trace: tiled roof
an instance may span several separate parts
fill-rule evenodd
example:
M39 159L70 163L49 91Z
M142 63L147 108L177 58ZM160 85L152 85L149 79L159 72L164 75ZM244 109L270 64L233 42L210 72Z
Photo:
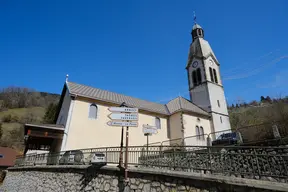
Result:
M14 162L16 158L17 154L17 153L14 149L6 147L0 147L0 156L1 154L0 161L0 167L7 167L14 166Z
M177 111L182 109L196 113L204 115L209 115L208 113L197 106L191 102L181 97L179 97L169 102L167 105L148 101L128 96L121 94L87 86L71 82L66 82L68 89L70 94L74 94L80 96L98 100L112 103L121 105L120 104L124 102L130 107L134 107L138 108L142 110L153 112L166 115L170 115ZM181 105L178 104L180 100Z
M136 107L140 109L158 113L162 114L169 115L169 111L167 109L165 105L147 101L135 98L121 94L104 90L74 83L70 82L67 82L69 92L72 94L76 94L80 96L86 97L103 101L114 103L119 105L124 102L130 107Z
M180 110L183 110L192 112L197 113L202 115L206 115L209 116L209 113L202 109L196 105L194 104L190 101L182 97L177 97L166 104L170 113L172 114Z

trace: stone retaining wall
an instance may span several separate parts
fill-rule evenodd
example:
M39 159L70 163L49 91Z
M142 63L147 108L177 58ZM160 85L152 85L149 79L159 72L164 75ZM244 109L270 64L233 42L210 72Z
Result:
M159 155L144 157L139 161L142 167L166 169L171 169L181 171L219 174L228 176L262 180L276 181L279 182L288 183L288 147L279 148L228 148L220 150L220 148L212 148L203 150L187 151L177 151Z
M181 192L187 191L191 192L226 191L236 191L240 192L259 191L288 191L288 184L265 181L261 181L238 178L233 178L229 177L195 173L187 173L183 172L148 169L130 168L129 171L129 180L126 184L123 179L124 172L116 167L106 166L101 168L97 168L89 166L45 166L41 167L10 168L3 184L0 188L0 192L12 192L16 191L27 192L76 192L80 191L99 192L117 191L122 192L170 192L174 191Z

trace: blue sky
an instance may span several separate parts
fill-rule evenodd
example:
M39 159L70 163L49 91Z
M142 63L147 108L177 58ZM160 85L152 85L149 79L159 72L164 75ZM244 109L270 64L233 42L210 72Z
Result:
M188 97L188 89L187 74L185 69L191 37L190 33L193 23L193 11L196 11L197 21L205 30L205 35L220 62L226 97L230 103L234 102L239 99L248 101L268 95L274 97L288 94L288 4L286 0L266 1L197 1L148 0L144 1L70 1L15 1L1 0L0 5L0 60L1 72L0 87L12 86L21 86L33 88L40 91L60 93L65 79L65 75L69 73L69 80L75 82L92 86L152 101L164 103L179 95Z

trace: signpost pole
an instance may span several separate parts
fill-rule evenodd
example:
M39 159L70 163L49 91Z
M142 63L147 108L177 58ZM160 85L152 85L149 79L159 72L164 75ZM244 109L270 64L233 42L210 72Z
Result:
M149 142L149 133L147 133L143 134L147 137L147 144L146 149L147 153L147 157L148 159L148 154L149 146L148 148Z
M121 136L120 151L119 163L119 167L123 167L123 140L124 128L122 125Z
M123 167L123 140L124 132L124 128L122 125L121 135L120 150L119 165L120 168ZM125 102L124 102L119 106L121 107L125 107Z
M126 132L126 143L125 158L125 180L127 183L128 179L128 146L129 132L129 128L127 125Z

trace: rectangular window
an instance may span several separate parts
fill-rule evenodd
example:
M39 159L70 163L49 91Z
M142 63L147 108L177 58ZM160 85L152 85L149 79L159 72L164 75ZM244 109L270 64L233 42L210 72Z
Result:
M220 101L218 100L217 99L218 107L220 107Z
M0 158L4 158L4 155L2 154L0 154Z
M220 115L220 121L222 124L222 117Z
M213 68L209 67L210 77L212 82L214 82L214 79L212 69Z
M215 69L213 69L214 76L215 82L216 83L218 83L217 74Z

